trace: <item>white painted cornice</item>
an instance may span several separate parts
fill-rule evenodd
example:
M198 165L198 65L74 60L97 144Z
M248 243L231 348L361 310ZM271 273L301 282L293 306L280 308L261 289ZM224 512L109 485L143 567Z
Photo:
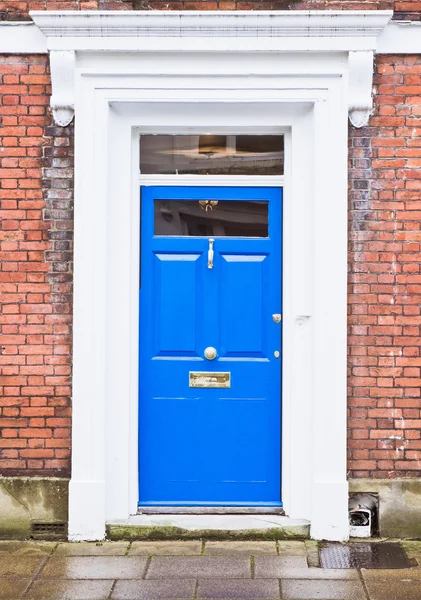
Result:
M82 52L107 51L116 53L127 52L192 52L197 53L234 52L241 53L276 52L285 55L299 52L328 53L347 53L349 58L349 109L351 122L358 127L367 123L372 107L373 56L377 46L377 40L392 17L392 11L185 11L181 12L165 11L64 11L36 11L30 13L34 22L47 40L47 46L51 54L53 95L51 103L56 122L66 125L71 120L73 112L75 53Z
M46 37L49 50L56 50L165 51L195 51L197 47L196 39L201 38L200 51L215 51L217 45L220 51L287 51L292 52L321 51L376 50L376 40L392 17L392 11L185 11L50 11L34 11L29 14L35 23Z
M392 11L208 11L116 11L68 11L64 12L32 11L30 15L36 24L47 37L87 37L91 38L128 37L260 37L335 37L378 37L393 15Z

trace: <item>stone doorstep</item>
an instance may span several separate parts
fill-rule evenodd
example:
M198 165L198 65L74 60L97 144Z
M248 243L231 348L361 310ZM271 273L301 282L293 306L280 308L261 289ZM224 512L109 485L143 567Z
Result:
M112 540L119 540L123 539L134 540L208 539L229 540L280 540L309 539L310 523L304 520L292 519L288 517L277 515L175 515L164 514L166 515L135 515L126 520L116 520L106 523L107 537Z

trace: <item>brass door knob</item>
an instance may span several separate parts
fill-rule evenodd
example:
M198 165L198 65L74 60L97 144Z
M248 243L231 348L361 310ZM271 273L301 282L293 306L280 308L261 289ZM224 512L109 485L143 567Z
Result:
M213 347L207 347L204 352L204 355L207 360L212 360L216 358L217 354L217 352L215 348Z

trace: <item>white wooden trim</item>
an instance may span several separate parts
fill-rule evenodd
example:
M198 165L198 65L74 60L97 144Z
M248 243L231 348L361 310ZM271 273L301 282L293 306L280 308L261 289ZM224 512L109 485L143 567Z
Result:
M376 52L379 54L421 54L421 21L391 21L386 27L378 39L377 48Z
M45 36L33 22L18 22L0 21L0 54L48 54L47 40ZM377 39L376 54L421 54L421 21L390 21ZM295 40L288 37L285 43L286 48L294 52ZM319 38L317 43L321 44L318 49L322 51L324 42ZM278 50L282 48L278 43Z
M32 21L24 22L20 22L0 21L0 54L44 54L48 53L47 42L45 35L41 31Z
M197 52L199 44L201 53L215 53L238 52L247 53L269 51L280 53L319 51L334 53L344 52L348 53L349 87L349 112L351 121L356 128L367 124L372 108L373 57L377 39L391 18L392 11L183 11L115 11L32 11L31 15L35 23L47 37L47 44L51 54L53 91L51 104L56 122L60 125L68 124L72 118L75 58L75 52L109 51L154 52Z
M251 187L255 186L264 187L275 187L279 188L284 186L285 179L284 176L265 176L205 175L139 175L139 182L140 186L215 186L238 187Z
M275 38L291 37L296 38L344 38L376 38L382 31L393 15L393 11L325 11L321 10L305 11L156 11L31 11L30 15L37 25L49 39L68 38L80 38L80 45L86 37L103 39L116 38L162 38L165 46L165 38L176 37L213 38L254 38L258 37Z
M72 540L103 538L106 522L129 518L137 509L138 396L139 148L139 131L229 133L284 132L286 154L284 184L283 453L283 501L289 517L310 520L313 538L344 540L348 535L346 463L346 272L347 243L347 126L349 69L342 54L289 56L280 62L276 54L252 53L245 62L242 55L197 55L194 61L188 53L172 61L172 53L148 54L134 68L129 56L82 55L76 63L75 82L76 137L75 202L82 209L75 212L74 378L72 446L72 475L69 504L69 535ZM325 369L327 347L334 368ZM127 66L131 74L122 75ZM265 77L253 76L264 71Z

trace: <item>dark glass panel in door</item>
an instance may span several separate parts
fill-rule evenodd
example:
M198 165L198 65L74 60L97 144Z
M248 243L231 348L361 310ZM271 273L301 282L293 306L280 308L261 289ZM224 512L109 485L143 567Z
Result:
M163 236L219 236L259 238L268 238L268 201L240 201L214 200L210 198L198 201L184 200L154 200L154 235Z

